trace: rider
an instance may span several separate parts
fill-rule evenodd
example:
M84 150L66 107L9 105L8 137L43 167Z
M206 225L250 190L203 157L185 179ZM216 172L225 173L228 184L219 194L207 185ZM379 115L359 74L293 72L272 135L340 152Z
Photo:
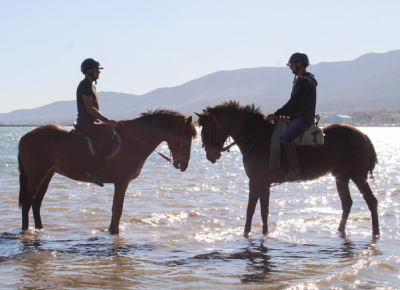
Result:
M309 60L307 54L300 52L292 54L287 64L295 75L292 88L291 96L288 102L274 113L267 116L267 120L271 122L280 116L288 116L292 121L289 127L284 133L282 137L282 141L290 164L290 171L285 180L288 181L293 181L301 179L298 160L294 139L304 133L314 123L316 102L316 88L318 83L314 75L306 71L309 64Z
M86 172L86 176L94 183L100 186L103 186L103 184L101 176L104 158L108 152L112 143L113 137L112 129L117 125L117 121L105 117L99 110L99 101L95 85L93 83L97 84L97 79L99 79L100 71L103 68L98 61L92 58L88 58L83 61L81 65L81 72L86 76L80 83L77 88L77 108L78 112L77 127L90 136L100 141L99 149L96 153L93 163L89 170ZM100 123L101 120L104 123Z

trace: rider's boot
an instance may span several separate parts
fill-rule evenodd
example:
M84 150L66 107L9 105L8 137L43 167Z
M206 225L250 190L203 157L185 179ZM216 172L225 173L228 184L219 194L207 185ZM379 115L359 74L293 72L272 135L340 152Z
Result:
M88 178L90 178L91 182L100 186L101 187L105 186L104 185L102 181L102 172L104 160L103 158L99 156L95 156L93 163L89 170L85 173Z
M297 153L296 149L296 145L292 142L287 142L289 143L283 143L290 166L290 171L286 177L284 181L288 182L289 181L297 181L301 179L299 165Z

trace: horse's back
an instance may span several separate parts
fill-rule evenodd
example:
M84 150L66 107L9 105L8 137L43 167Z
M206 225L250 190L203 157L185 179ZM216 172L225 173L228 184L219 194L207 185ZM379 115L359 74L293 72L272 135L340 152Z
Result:
M346 148L349 152L349 150L353 150L368 149L370 146L368 141L368 137L362 132L353 126L345 124L333 124L323 128L323 131L325 135L325 141L324 146L335 146L336 150L340 148Z
M28 163L39 171L39 167L46 171L53 166L59 152L59 144L65 143L61 141L71 138L70 130L58 125L50 124L52 125L46 125L36 128L22 136L19 143L19 155L24 166L28 166Z
M372 171L377 161L376 153L373 145L370 139L364 133L353 126L345 124L333 124L324 128L325 140L324 146L327 153L332 155L335 159L335 162L339 168L345 171L359 171L365 173L369 171Z
M26 147L44 148L53 143L58 141L61 138L67 137L71 130L54 124L49 124L51 125L46 125L38 127L27 133L21 137L20 142L20 150Z

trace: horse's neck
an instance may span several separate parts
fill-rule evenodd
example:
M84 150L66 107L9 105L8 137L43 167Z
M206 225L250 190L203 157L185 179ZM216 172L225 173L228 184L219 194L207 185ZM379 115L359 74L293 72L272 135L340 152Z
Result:
M238 118L225 117L224 119L223 115L220 120L222 128L225 132L227 134L233 138L234 140L240 138L241 132L243 129L244 123L245 118L238 116Z
M247 122L249 117L245 115L237 115L236 117L229 120L231 124L224 126L227 128L226 133L232 137L237 144L242 154L246 154L253 147L262 139L269 138L271 137L273 129L273 125L264 123L249 125Z
M160 134L160 128L155 125L143 122L142 120L130 120L125 125L125 130L133 136L127 136L128 140L130 138L136 139L133 137L135 137L146 144L155 149L159 144L163 142L165 138L164 139L165 134Z

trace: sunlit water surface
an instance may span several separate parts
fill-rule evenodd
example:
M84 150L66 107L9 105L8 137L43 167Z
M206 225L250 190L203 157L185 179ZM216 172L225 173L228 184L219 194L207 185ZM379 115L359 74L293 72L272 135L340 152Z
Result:
M110 236L106 230L110 222L113 193L113 185L107 185L103 188L71 180L59 175L54 177L42 206L43 231L34 230L32 214L30 214L30 230L21 235L21 213L18 206L19 176L17 161L18 138L33 128L0 128L0 208L2 217L0 227L0 288L37 289L135 289L140 288L163 289L224 289L228 288L271 289L400 289L400 209L399 205L400 185L400 128L359 128L369 135L378 153L379 163L375 170L375 181L369 182L379 202L381 236L373 239L369 211L356 186L351 182L351 190L354 203L345 236L340 235L336 230L340 219L341 207L333 177L329 175L314 181L273 187L271 193L269 226L270 232L264 239L261 233L261 220L258 206L253 222L253 234L248 238L242 236L248 196L248 180L244 172L240 153L235 147L229 154L225 153L215 165L207 161L199 140L194 143L188 170L182 174L154 153L149 157L139 177L133 181L127 191L119 236ZM166 143L158 149L168 154Z

